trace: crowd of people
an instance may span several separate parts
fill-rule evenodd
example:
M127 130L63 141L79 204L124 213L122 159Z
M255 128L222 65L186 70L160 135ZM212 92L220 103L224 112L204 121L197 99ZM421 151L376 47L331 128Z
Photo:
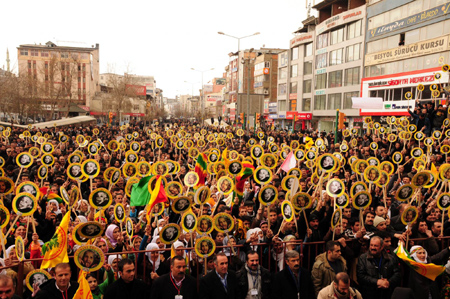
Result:
M445 236L449 236L450 178L450 128L446 108L427 107L411 112L411 117L389 117L384 125L367 118L365 130L345 129L335 134L311 130L290 132L273 128L245 130L232 127L204 126L191 122L156 123L146 126L140 122L118 127L70 126L41 129L10 127L1 129L0 225L3 229L0 292L8 298L73 298L78 288L78 272L84 269L93 298L197 298L380 298L446 298L450 292L450 249ZM49 269L39 270L46 251L60 246L53 237L67 214L71 217L66 234L69 263L60 263ZM396 247L407 250L409 261L398 258ZM422 273L415 271L411 263L422 265ZM432 265L439 273L432 277Z

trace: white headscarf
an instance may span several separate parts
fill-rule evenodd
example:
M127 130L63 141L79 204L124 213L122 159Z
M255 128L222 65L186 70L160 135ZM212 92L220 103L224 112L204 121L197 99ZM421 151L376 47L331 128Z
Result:
M417 245L413 246L412 246L410 250L410 256L413 257L415 261L419 263L426 264L428 263L427 258L428 258L428 254L426 250L421 246ZM426 260L422 261L417 257L417 252L420 250L424 250L425 252L425 259Z
M7 257L9 258L11 254L11 251L15 249L15 245L13 245L9 246L6 250L6 257Z
M122 260L122 256L120 254L118 255L109 255L108 258L108 264L111 265L112 265L112 264L115 259L119 259L119 261Z
M151 253L149 252L147 252L145 253L148 258L148 259L153 266L153 270L155 273L158 269L160 264L160 255L158 251L158 258L154 263L153 260L151 258ZM146 250L155 250L159 249L159 246L155 243L149 243L146 248Z
M272 256L273 258L277 263L278 268L280 271L284 269L284 250L283 248L282 252L277 254L274 249L273 247L272 250ZM283 241L281 238L277 237L278 241L283 242ZM284 247L284 242L283 245Z
M48 205L51 205L49 204L54 203L56 206L57 210L56 211L52 211L57 215L62 213L61 212L60 210L58 201L54 199L48 201Z
M88 222L87 218L84 216L79 215L79 216L76 217L80 220L80 223L84 223Z
M180 247L184 247L184 245L181 241L177 241L172 244L174 245L172 245L174 250L175 250ZM186 255L186 254L184 250L183 251L183 256L185 259Z

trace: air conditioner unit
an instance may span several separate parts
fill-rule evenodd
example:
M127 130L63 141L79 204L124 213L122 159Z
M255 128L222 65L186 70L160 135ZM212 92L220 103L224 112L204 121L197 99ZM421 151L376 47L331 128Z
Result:
M269 90L265 89L267 90L264 90L264 94L267 95L269 94Z

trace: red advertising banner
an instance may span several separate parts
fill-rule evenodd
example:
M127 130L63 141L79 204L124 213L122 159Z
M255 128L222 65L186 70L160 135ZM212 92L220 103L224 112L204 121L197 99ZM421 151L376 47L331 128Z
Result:
M127 93L131 95L135 95L139 96L140 95L145 96L146 94L146 88L145 86L133 85L126 85L126 89Z

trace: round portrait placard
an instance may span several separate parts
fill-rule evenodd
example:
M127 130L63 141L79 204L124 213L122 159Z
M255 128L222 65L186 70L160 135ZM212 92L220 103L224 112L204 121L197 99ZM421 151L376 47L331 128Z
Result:
M414 175L411 181L411 185L414 187L424 187L429 183L431 178L430 173L431 172L425 171L420 171Z
M114 206L114 215L117 222L122 223L125 219L126 218L125 209L123 205L124 204L119 203Z
M400 201L406 201L410 199L411 198L413 194L414 188L411 184L404 184L398 189L395 195L395 198Z
M205 236L196 240L195 247L195 251L198 256L204 258L206 258L212 255L215 251L216 247L215 243L213 239L207 236Z
M84 238L91 239L102 236L103 230L103 226L98 222L93 221L89 221L89 222L82 223L81 225L77 226L78 232L79 235Z
M367 191L368 187L367 186L364 182L358 181L352 185L352 186L350 190L350 196L353 197L358 193L362 191Z
M354 208L359 210L363 210L371 204L372 198L370 193L366 191L362 191L357 193L356 193L353 199L352 203Z
M161 242L165 244L169 245L175 242L179 237L181 233L181 229L177 224L173 223L169 223L164 226L161 230L159 234Z
M197 221L197 217L196 216L192 211L187 211L189 212L184 213L182 219L181 218L181 223L183 230L188 231L186 232L191 232L195 229Z
M196 231L200 234L205 235L210 234L213 230L214 229L213 220L210 216L206 215L203 215L197 218L197 220Z
M133 225L133 221L128 217L127 219L126 217L125 224L125 229L126 233L130 240L131 239L132 239L134 232Z
M230 177L224 176L217 181L217 189L225 195L229 195L234 189L234 184L233 180Z
M26 285L28 289L32 292L34 291L33 286L37 286L37 287L51 279L52 279L52 276L47 271L39 269L32 271L28 273L25 279Z
M304 192L298 192L292 197L291 202L295 210L301 211L301 210L310 208L312 204L312 200L310 195Z
M265 185L271 182L272 180L272 171L268 168L263 166L259 166L254 172L254 178L256 182L262 185Z
M90 205L96 209L100 209L105 210L112 202L112 196L109 190L108 190L104 188L98 188L94 190L93 190L89 197L89 201Z
M326 190L329 196L334 197L340 197L345 191L345 186L343 182L339 179L338 179L332 178L334 179L329 180L326 187Z
M290 201L288 200L284 200L281 205L282 216L286 222L291 222L293 219L294 221L295 212L293 207Z
M90 245L85 245L78 248L74 254L74 262L78 267L86 272L94 272L98 270L103 266L105 259L104 255L100 248L96 246Z
M197 185L199 181L199 177L197 173L194 171L190 171L185 175L184 180L185 185L189 187L193 187Z
M234 220L230 214L224 213L219 213L214 217L213 221L215 230L219 232L227 234L229 232L233 230L234 226Z
M17 236L15 240L15 248L16 256L19 261L23 261L25 257L24 258L25 249L24 242L21 236Z
M172 204L172 210L176 213L183 213L190 209L192 204L192 203L189 197L185 196L182 196L175 199Z
M266 205L271 205L278 197L278 191L276 187L272 185L265 185L260 191L258 194L258 198L261 204Z
M36 198L32 195L28 193L22 192L24 193L18 193L14 198L12 203L12 207L15 213L22 216L28 216L32 215L37 208L37 205Z
M0 194L2 195L6 195L10 193L14 190L15 185L13 181L10 178L2 176L1 178L0 176Z
M17 186L16 193L22 193L22 192L30 194L35 197L37 197L39 191L39 187L34 183L30 181L25 181Z
M341 209L342 209L348 206L349 202L349 198L348 194L344 192L343 194L335 199L335 204Z
M73 163L75 164L70 164L67 168L67 174L71 179L76 180L81 180L82 176L83 178L82 165L79 163Z
M100 167L98 161L97 161L93 159L88 159L82 163L82 170L85 176L86 176L89 178L93 178L97 177L100 172Z
M27 168L31 166L33 163L34 158L33 157L29 152L22 152L16 156L16 164L23 168Z
M228 171L231 175L236 176L240 173L242 172L243 168L242 163L240 161L236 160L230 163L229 163L228 167Z
M401 220L403 224L408 225L409 225L417 220L419 213L417 208L413 206L410 206L404 210L401 216Z

